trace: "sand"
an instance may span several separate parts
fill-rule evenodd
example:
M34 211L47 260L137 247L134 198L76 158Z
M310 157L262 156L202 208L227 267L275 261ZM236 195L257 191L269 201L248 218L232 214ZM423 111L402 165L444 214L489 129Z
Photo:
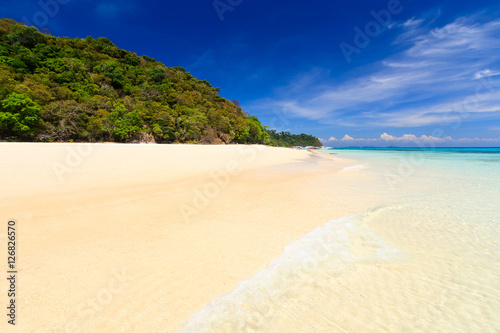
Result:
M238 283L256 273L282 254L284 246L332 219L360 212L375 205L377 199L361 195L362 184L371 180L359 172L352 161L292 149L251 146L76 144L24 144L0 143L0 237L5 245L8 218L16 218L18 233L17 245L18 285L16 328L11 327L4 318L0 323L0 331L8 332L176 332L191 315L216 297L234 289ZM0 287L1 305L7 304L7 281L3 278ZM6 253L0 266L6 272ZM352 200L358 193L360 199Z

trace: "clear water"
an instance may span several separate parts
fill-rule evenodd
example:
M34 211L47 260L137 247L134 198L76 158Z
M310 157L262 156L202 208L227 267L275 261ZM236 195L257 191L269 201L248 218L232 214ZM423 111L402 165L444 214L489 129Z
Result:
M427 150L417 149L336 149L322 151L353 159L355 163L342 172L357 172L368 176L364 195L380 197L380 205L360 214L333 220L288 245L282 256L270 263L269 267L239 284L235 290L218 298L193 315L183 327L181 332L500 332L500 148Z

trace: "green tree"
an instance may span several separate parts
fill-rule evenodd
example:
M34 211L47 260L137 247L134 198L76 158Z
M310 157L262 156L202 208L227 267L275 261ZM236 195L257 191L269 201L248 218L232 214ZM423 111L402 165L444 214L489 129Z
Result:
M166 75L164 70L159 68L155 68L150 72L150 76L153 81L157 83L161 83L166 77Z
M255 116L252 116L247 118L248 130L248 134L247 141L250 143L259 143L266 142L268 139L268 134L263 127L260 122Z
M32 101L26 94L11 93L5 100L1 101L0 122L0 130L6 133L6 136L33 137L39 127L42 123L42 119L39 117L42 110L41 106Z
M119 106L114 109L109 118L114 124L113 130L113 134L114 138L118 141L125 141L131 137L135 133L139 132L141 128L141 121L137 112L136 111L130 112L125 108L123 106Z
M45 41L45 36L39 32L37 28L33 27L29 27L21 25L15 25L11 27L12 33L7 35L7 39L11 44L23 46L29 48L34 48L37 44Z

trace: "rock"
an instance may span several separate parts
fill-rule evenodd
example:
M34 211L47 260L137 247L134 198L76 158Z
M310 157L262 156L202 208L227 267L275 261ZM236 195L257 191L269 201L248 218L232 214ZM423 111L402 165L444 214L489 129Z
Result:
M154 144L156 143L153 135L149 133L145 132L139 132L134 134L133 134L131 138L126 141L127 143L144 144Z

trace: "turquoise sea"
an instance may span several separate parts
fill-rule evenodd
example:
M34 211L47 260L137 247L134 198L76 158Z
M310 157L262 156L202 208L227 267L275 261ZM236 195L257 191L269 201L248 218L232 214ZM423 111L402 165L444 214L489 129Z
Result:
M390 149L322 149L321 153L351 160L350 166L338 171L350 176L345 179L362 179L351 192L348 185L343 187L345 200L378 201L377 205L353 215L331 220L286 247L282 256L271 262L267 268L239 284L235 290L216 299L192 316L184 326L181 332L500 332L500 148L441 148L433 149L394 148ZM336 189L335 180L323 185Z

